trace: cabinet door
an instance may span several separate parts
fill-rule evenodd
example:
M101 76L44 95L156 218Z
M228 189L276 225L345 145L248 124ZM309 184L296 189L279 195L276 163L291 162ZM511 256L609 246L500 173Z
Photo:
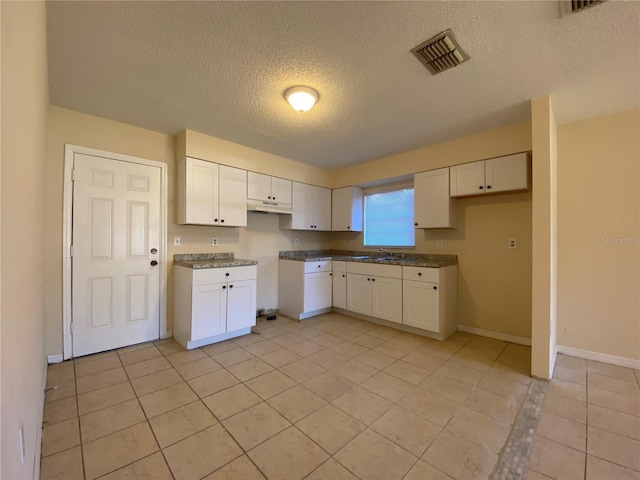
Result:
M332 301L332 281L330 272L320 272L318 273L309 273L304 275L304 301L303 308L304 312L308 312L331 307Z
M186 171L185 178L185 223L191 224L212 225L218 225L218 206L219 192L218 188L219 168L218 164L190 158L187 158L185 167Z
M403 281L403 324L437 333L440 331L439 318L439 285L435 283L425 282L410 280Z
M313 230L311 220L308 213L309 204L313 201L310 190L311 185L304 184L297 182L293 182L292 187L292 211L291 228L295 230Z
M313 210L312 214L314 219L315 230L331 231L331 218L332 214L331 205L331 190L326 188L314 186L314 203L310 206Z
M347 287L346 272L336 272L334 271L332 275L333 283L333 306L338 308L347 309Z
M271 183L271 178L270 176L254 172L247 172L247 198L263 201L267 201L272 200Z
M485 180L484 161L480 161L465 164L457 165L450 167L450 196L462 196L479 194L485 192Z
M361 188L357 187L346 187L332 190L332 231L362 231L363 215L363 192Z
M528 187L528 161L526 152L521 154L512 155L490 159L485 161L486 192L496 192L518 190L526 190Z
M192 287L192 300L191 341L197 340L221 334L226 332L227 302L227 287L225 283L217 283L215 284L201 285Z
M281 204L292 204L292 181L276 177L271 177L271 200L276 201Z
M402 323L402 280L398 279L382 277L374 277L372 280L372 316L378 318L398 323Z
M220 196L220 226L247 226L247 209L246 205L247 191L247 171L231 167L221 165L219 174Z
M253 326L256 324L256 280L243 280L228 283L227 294L227 331L229 332Z
M372 286L371 277L364 275L347 273L347 310L370 316L372 311L371 307L372 303Z
M419 173L414 175L414 216L416 228L444 228L453 227L451 205L451 200L449 192L450 186L449 173L449 168L435 170Z

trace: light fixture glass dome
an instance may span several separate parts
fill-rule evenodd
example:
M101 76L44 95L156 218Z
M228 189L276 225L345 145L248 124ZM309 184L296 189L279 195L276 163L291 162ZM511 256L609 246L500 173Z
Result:
M311 109L318 100L318 94L313 88L302 86L297 86L289 88L285 91L284 96L295 111L305 112Z

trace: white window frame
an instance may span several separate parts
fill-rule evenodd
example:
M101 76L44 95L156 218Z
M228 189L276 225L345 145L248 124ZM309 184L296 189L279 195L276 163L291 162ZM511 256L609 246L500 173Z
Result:
M406 189L414 189L414 196L415 194L414 184L412 180L410 181L398 182L370 187L364 188L363 191L363 207L366 200L366 196L373 194L391 192ZM407 250L408 249L415 249L415 235L414 233L413 245L409 246L381 245L372 245L365 244L366 232L366 220L364 216L365 214L363 209L363 246L366 248L388 248L392 249L394 248Z

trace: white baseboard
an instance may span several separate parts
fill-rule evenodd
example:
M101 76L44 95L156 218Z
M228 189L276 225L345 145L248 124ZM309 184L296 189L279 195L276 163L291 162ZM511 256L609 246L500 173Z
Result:
M493 331L483 329L459 324L458 326L458 330L464 332L486 337L508 342L527 346L531 346L531 339Z
M61 363L63 360L63 355L61 354L55 354L53 355L48 355L47 358L47 362L48 364Z
M161 340L162 339L172 338L173 336L173 332L171 330L167 330L163 336L161 336Z
M557 345L557 353L600 362L640 370L640 360L631 359L602 353L585 350L567 346Z

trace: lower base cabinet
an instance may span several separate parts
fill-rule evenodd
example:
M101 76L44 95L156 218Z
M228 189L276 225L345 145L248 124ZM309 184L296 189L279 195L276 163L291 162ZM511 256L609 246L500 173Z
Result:
M412 327L438 334L443 339L455 332L457 328L457 265L438 268L410 267L403 267L403 283L402 287L403 293L403 324Z
M402 323L402 290L401 267L396 265L383 265L367 263L353 263L347 263L347 310L364 315L396 323Z
M309 262L293 260L279 260L279 293L278 310L282 314L299 320L330 311L332 306L332 260Z
M342 261L333 261L332 276L333 281L332 285L333 295L332 303L333 307L346 309L347 305L347 293L346 262Z
M232 267L228 268L196 269L179 266L174 266L174 322L173 335L176 340L187 349L195 348L249 333L256 322L256 298L257 266Z

